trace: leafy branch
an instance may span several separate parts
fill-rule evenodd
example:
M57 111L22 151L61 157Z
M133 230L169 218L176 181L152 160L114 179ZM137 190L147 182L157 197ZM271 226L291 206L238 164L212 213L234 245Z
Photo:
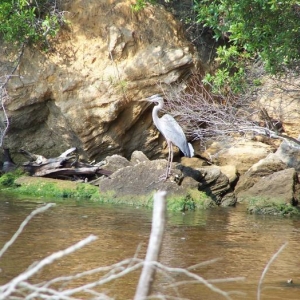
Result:
M254 60L258 58L263 61L266 71L272 74L279 74L287 69L298 70L300 57L300 37L299 33L300 19L300 5L298 0L283 0L260 1L244 0L240 1L222 0L202 0L200 1L195 1L195 8L198 17L197 21L207 28L212 29L215 40L219 42L220 46L217 50L217 61L219 65L218 71L214 74L210 74L206 76L205 80L213 85L216 84L217 88L228 85L234 93L239 92L243 90L243 84L245 80L247 63L249 65L249 59Z
M0 35L5 41L14 43L18 45L23 44L37 44L45 46L47 48L49 47L49 43L48 39L55 36L60 28L64 23L64 12L59 10L56 0L37 0L33 1L19 0L15 1L7 0L2 0L0 4Z

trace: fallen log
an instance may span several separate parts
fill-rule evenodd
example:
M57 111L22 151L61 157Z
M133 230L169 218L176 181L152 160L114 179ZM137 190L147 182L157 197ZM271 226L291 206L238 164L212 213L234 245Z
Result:
M33 176L42 177L44 177L42 176L54 178L53 177L74 175L87 175L85 176L99 174L108 176L112 174L112 172L107 170L102 169L98 167L84 167L82 168L67 168L53 169L49 169L41 171L37 171Z
M101 176L108 176L112 174L112 172L101 168L101 164L94 165L80 161L77 153L77 149L74 147L67 150L57 157L48 159L41 155L33 154L26 150L20 148L20 153L24 155L30 161L23 163L24 170L32 176L39 177L47 177L60 179L77 180L83 180L86 182L93 180Z

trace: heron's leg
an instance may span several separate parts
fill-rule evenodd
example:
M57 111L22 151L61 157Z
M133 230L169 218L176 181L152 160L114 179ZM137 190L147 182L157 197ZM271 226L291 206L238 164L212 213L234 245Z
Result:
M166 173L165 179L167 179L169 175L170 164L171 152L172 143L169 141L167 141L169 153L168 154L168 160L167 164Z
M170 143L170 152L169 156L170 154L169 168L168 173L168 177L171 173L171 171L173 159L173 145L171 141Z

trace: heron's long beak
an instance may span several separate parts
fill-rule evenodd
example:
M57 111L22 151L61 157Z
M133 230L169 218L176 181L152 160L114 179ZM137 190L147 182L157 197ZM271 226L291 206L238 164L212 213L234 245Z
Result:
M153 95L149 97L143 98L137 101L142 102L146 101L149 102L154 102L152 101L156 99L157 98L161 97L161 95L160 94L157 94Z

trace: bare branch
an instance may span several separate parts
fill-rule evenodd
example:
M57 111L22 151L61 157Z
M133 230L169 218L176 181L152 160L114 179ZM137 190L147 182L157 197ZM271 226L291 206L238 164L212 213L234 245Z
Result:
M0 294L3 299L5 299L13 293L14 293L18 285L27 280L39 271L44 267L52 263L56 260L73 252L83 247L89 243L96 240L97 239L94 235L90 235L90 236L79 242L70 247L69 247L64 250L59 251L52 254L36 264L27 270L16 277L11 281L5 285L0 288Z
M14 62L14 66L10 74L6 74L6 75L0 77L0 110L2 109L4 116L3 125L3 129L0 129L0 147L3 147L4 138L10 125L9 120L5 106L6 101L8 101L9 97L6 87L9 81L12 77L19 77L18 75L14 75L14 74L17 69L19 65L24 52L25 46L24 42L20 48L19 54Z
M204 142L213 138L218 140L222 140L226 139L234 134L238 134L241 136L248 136L261 135L276 139L291 140L292 138L284 134L281 124L281 120L272 119L268 114L266 108L253 102L253 98L245 96L239 97L229 94L227 95L213 94L204 87L199 77L195 76L187 86L187 88L181 91L175 89L170 93L165 93L166 103L166 108L178 121L184 128L187 134L191 140L199 140ZM295 143L300 143L295 138Z
M281 246L278 250L272 257L269 261L264 270L259 281L257 292L257 300L260 300L261 298L261 288L263 281L264 278L271 265L278 256L284 249L287 246L288 242L287 242Z
M187 270L188 269L179 268L175 268L167 267L163 265L158 262L154 263L157 268L162 269L168 272L173 273L177 273L186 275L189 279L190 278L194 279L190 282L194 283L196 282L204 284L207 287L212 291L221 295L226 299L231 300L230 293L234 293L232 292L226 292L220 289L214 285L208 280L207 280L200 276ZM246 278L240 277L236 277L235 280L243 280ZM230 278L229 281L231 281L235 278ZM179 285L181 284L179 283L175 283ZM187 283L187 281L184 282Z
M50 203L46 205L35 210L31 212L29 216L26 217L26 218L21 224L19 228L15 233L11 239L6 243L0 251L0 259L6 251L15 241L22 232L24 228L34 216L41 213L45 211L56 204L52 203Z

